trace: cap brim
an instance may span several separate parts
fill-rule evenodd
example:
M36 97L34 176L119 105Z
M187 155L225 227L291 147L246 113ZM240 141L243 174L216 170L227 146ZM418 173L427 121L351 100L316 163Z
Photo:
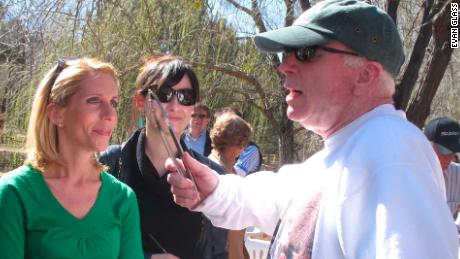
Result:
M439 152L443 155L447 155L455 153L455 152L448 148L442 145L435 143L436 147L437 147Z
M449 147L449 151L450 150L454 153L460 153L460 138L459 141L455 144Z
M262 33L256 35L254 39L256 47L261 51L271 53L281 52L287 49L291 48L295 48L306 47L320 44L332 41L333 40L315 31L305 27L297 25L293 25L291 26L282 28Z

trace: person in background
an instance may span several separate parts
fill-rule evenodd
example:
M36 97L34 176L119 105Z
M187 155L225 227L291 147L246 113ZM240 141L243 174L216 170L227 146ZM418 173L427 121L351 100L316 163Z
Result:
M39 85L34 98L29 123L27 139L27 158L24 165L8 173L0 179L0 209L2 217L0 221L0 258L85 258L92 259L143 258L140 235L139 216L135 194L130 188L106 172L104 166L97 162L95 154L106 149L117 121L118 83L113 65L93 59L82 58L66 61L62 60L48 72Z
M263 161L262 155L259 147L254 141L250 141L246 147L238 158L235 164L234 168L237 174L241 176L245 176L255 172L260 171Z
M222 166L227 173L236 174L234 167L235 162L237 158L248 144L251 137L252 130L250 125L238 115L226 112L217 117L215 124L211 130L210 135L212 142L212 150L208 158ZM250 258L244 246L244 241L245 229L241 230L232 230L228 231L228 243L229 258L232 259ZM221 234L226 234L227 231L221 230Z
M429 139L438 158L442 169L446 186L447 203L453 216L456 217L457 209L460 204L460 164L454 162L454 158L456 153L460 152L460 127L459 123L448 117L438 117L428 122L424 130L425 135Z
M245 176L252 173L260 170L263 160L260 150L259 146L253 141L249 141L248 145L245 148L239 157L238 157L234 167L236 174L244 177ZM233 106L229 106L223 108L216 113L216 118L226 113L232 113L237 115L243 118L241 112Z
M209 107L201 103L197 103L194 108L188 129L183 136L183 140L189 149L191 149L204 156L208 156L211 151L211 140L209 136L208 126L211 120L211 116Z
M332 259L355 258L436 258L451 259L458 258L458 235L445 199L444 182L439 162L429 142L420 130L406 119L403 112L395 109L392 98L395 91L395 79L404 61L403 44L392 17L376 6L358 0L324 0L317 3L299 16L291 26L259 34L254 37L256 46L263 52L283 52L283 60L278 69L284 75L283 86L286 90L287 117L319 135L324 139L324 148L302 163L285 165L277 172L257 172L243 178L233 175L218 175L186 154L176 164L187 166L195 178L195 183L174 172L168 177L176 203L194 210L203 212L217 226L236 230L253 225L268 233L273 233L273 239L268 253L270 258L323 258ZM169 161L167 166L172 172L177 168Z
M224 168L226 172L236 174L236 172L233 167L238 157L249 143L252 130L250 125L238 115L230 113L225 113L217 118L215 123L210 133L210 137L212 142L212 150L210 155L207 157L216 162Z
M199 99L199 82L191 66L175 55L163 55L147 58L141 68L136 81L136 89L134 98L136 107L145 118L145 127L137 130L124 142L120 145L112 145L100 156L99 160L110 168L109 172L115 175L133 189L138 199L140 212L142 241L145 258L174 258L201 259L212 258L211 254L227 256L226 240L211 240L203 225L206 220L201 213L192 212L175 204L166 178L169 173L165 167L165 162L169 155L163 143L161 132L155 121L153 112L158 118L162 118L159 107L153 104L149 96L149 91L156 93L162 106L173 129L175 138L179 140L187 127L194 110L194 106ZM221 167L192 150L188 150L185 144L181 141L182 148L189 151L196 158L220 173L224 173ZM172 148L172 153L177 154L176 148L173 143L171 135L166 134L166 140Z

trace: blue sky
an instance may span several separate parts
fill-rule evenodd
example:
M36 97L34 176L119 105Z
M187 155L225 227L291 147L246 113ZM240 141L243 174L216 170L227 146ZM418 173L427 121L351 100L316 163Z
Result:
M257 33L255 25L251 17L250 17L245 13L237 9L225 0L210 0L210 5L214 7L213 10L214 10L213 15L218 14L227 20L227 22L239 32L239 36L249 36ZM285 13L285 6L283 0L259 0L262 15L268 30L278 28L283 26ZM250 9L251 5L251 0L235 0L240 4Z

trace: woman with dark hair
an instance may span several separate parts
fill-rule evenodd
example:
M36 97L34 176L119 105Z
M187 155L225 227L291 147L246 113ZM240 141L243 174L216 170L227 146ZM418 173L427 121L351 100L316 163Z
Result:
M141 69L136 81L135 105L141 114L145 116L145 127L136 131L121 145L112 146L100 156L100 161L110 167L110 171L134 190L138 199L141 221L142 240L145 258L216 258L220 256L226 259L225 239L218 243L210 243L201 223L205 220L201 213L192 212L175 204L170 190L170 186L166 180L168 173L165 168L165 162L169 155L163 143L165 139L171 145L173 153L178 154L171 136L162 134L155 121L153 113L159 118L162 116L156 103L152 105L151 93L155 93L161 103L162 108L167 114L167 119L172 127L175 138L179 140L190 120L194 105L199 99L199 86L197 78L190 66L176 56L166 55L148 58ZM200 160L216 170L222 172L221 168L204 157L192 151L187 151L185 144L181 143L182 148Z
M117 120L118 84L115 71L111 64L87 58L66 61L60 60L56 66L50 70L40 83L34 98L29 123L27 139L27 159L24 165L4 175L0 181L0 258L79 258L104 259L113 258L138 259L143 258L141 245L138 207L134 192L127 186L105 171L106 167L96 161L96 154L106 149Z

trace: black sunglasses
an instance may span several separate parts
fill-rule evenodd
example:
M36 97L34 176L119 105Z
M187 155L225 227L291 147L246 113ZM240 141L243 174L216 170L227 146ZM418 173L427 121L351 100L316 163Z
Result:
M317 51L318 50L322 50L328 52L342 54L357 56L361 56L358 53L349 51L343 50L327 47L317 45L313 46L300 48L286 49L283 53L283 61L290 53L294 53L295 56L298 61L303 62L307 62L311 60L315 55Z
M50 93L51 95L52 86L54 85L57 78L64 69L68 66L66 63L67 61L76 60L79 58L68 57L70 58L60 58L58 59L58 63L56 67L52 77L50 81L50 89L48 95L48 101L49 103Z
M190 106L195 104L197 100L196 99L196 94L194 90L192 89L183 89L175 90L168 86L163 86L159 88L158 87L157 85L152 85L147 88L151 90L157 95L160 102L165 103L171 102L174 96L176 96L179 103L180 104L186 106Z
M62 58L58 59L58 63L54 72L53 76L51 80L52 82L52 84L53 86L57 78L64 69L66 66L66 61L69 59L65 59Z

